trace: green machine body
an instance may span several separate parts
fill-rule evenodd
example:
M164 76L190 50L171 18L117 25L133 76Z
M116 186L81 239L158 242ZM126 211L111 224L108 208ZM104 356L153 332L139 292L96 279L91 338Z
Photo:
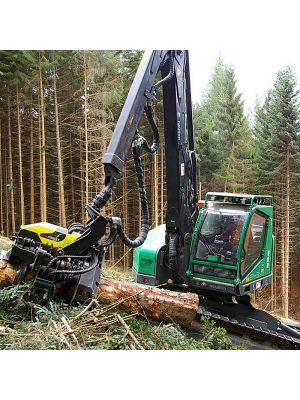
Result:
M273 221L273 204L271 196L213 192L207 193L203 202L199 202L199 212L187 250L189 255L184 278L184 284L188 289L199 293L241 296L245 295L271 283L272 279L274 250ZM136 282L156 286L170 281L172 275L168 263L165 225L160 225L150 231L147 239L142 246L134 249L133 260L133 274Z

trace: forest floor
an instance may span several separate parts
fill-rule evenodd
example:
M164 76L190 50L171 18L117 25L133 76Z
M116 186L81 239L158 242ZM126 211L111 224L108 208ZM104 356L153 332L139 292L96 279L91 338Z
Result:
M234 345L229 338L224 328L216 327L214 322L204 317L199 339L191 338L186 331L176 324L157 323L146 319L140 315L132 314L117 310L115 305L102 305L95 301L89 308L82 306L70 306L58 299L38 298L32 292L31 282L20 285L0 289L0 349L131 349L241 349L242 347ZM103 271L103 276L121 280L131 281L131 271L104 266ZM6 238L0 237L0 250L7 250L12 243Z

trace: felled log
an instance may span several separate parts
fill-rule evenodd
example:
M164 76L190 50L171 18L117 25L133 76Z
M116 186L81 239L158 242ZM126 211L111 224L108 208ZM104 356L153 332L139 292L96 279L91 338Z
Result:
M120 301L119 308L131 312L137 312L144 314L152 319L156 319L169 322L175 322L188 327L194 319L198 309L199 304L199 300L197 295L193 293L185 293L172 291L139 284L131 282L123 282L102 277L100 282L98 300L102 303L114 303Z
M0 288L12 285L16 276L16 271L11 264L10 264L5 260L0 260Z
M184 326L189 326L195 317L199 304L198 295L191 293L180 293L172 291L139 284L131 282L123 282L102 277L100 281L98 296L98 302L107 304L112 303L117 303L115 307L130 312L137 312L152 319L178 323ZM6 260L0 260L0 287L8 286L13 284L16 275L16 271ZM30 279L29 275L26 279Z

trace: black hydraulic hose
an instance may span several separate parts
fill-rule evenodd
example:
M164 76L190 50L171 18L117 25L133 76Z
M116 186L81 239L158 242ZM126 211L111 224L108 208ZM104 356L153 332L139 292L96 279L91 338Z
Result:
M111 245L114 241L117 235L117 229L112 227L111 232L109 236L106 240L100 241L100 244L105 247L107 247Z
M74 255L60 255L52 258L48 264L47 263L46 268L43 274L44 276L47 272L48 273L48 271L56 262L60 261L60 259L70 258L79 259L83 259L85 260L92 257L92 254L89 254L84 256ZM50 272L49 274L53 274L55 272ZM60 273L62 272L60 271L59 271Z
M144 182L143 169L142 171L140 152L141 149L139 145L133 147L133 155L136 173L139 188L139 192L142 214L142 220L141 231L138 237L134 240L129 239L123 230L122 226L118 224L117 231L119 236L123 243L128 246L134 248L139 246L144 243L148 233L149 229L149 210L146 193Z
M66 274L76 275L80 274L84 274L91 271L92 270L96 268L97 264L96 264L86 269L74 270L57 270L49 272L49 275Z
M103 208L112 195L112 191L113 185L115 181L114 179L111 179L107 185L103 188L101 192L96 195L90 204L91 207L95 207L98 209L99 209Z
M56 269L55 271L51 271L48 273L49 275L66 274L71 274L73 275L78 274L82 274L90 271L95 268L96 265L93 266L86 269L83 268L78 270L66 269L68 270L62 270ZM90 254L87 254L89 255L82 256L68 255L64 255L58 256L52 259L47 266L48 271L50 267L61 259L66 258L84 259L86 260L92 257L94 255Z
M174 64L174 50L170 51L170 57L169 55L170 65L170 70L167 76L155 84L153 85L153 89L155 90L166 83L171 80L173 76L175 71Z
M50 268L58 261L58 257L53 257L47 265L45 270L42 273L42 275L46 275L47 271L48 273L49 268Z
M156 152L158 150L160 141L158 128L154 120L153 115L153 110L149 103L147 104L144 109L146 114L147 119L151 128L153 136L153 142L151 146L150 146L145 138L143 138L143 140L142 144L144 148L147 152L152 154Z

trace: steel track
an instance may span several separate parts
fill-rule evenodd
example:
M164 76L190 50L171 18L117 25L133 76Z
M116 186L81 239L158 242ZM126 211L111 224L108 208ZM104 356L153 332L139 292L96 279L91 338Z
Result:
M199 302L200 306L197 313L195 320L192 325L190 332L192 336L197 336L200 329L202 316L206 316L215 321L217 325L225 328L234 342L238 344L244 344L247 348L264 349L289 349L300 350L300 325L285 325L278 319L266 312L255 308L249 303L236 303L219 298L208 298L198 293L200 301ZM177 291L194 291L185 285L168 285L166 288Z
M287 326L293 330L293 334L288 333L284 330L285 326L277 319L264 311L258 310L251 306L247 305L233 303L229 304L216 303L209 300L202 299L199 308L196 319L197 322L200 322L202 316L206 316L215 321L218 326L222 326L229 332L244 339L240 340L241 344L248 342L244 338L249 338L252 346L255 341L258 348L295 349L300 349L300 331L294 326Z

